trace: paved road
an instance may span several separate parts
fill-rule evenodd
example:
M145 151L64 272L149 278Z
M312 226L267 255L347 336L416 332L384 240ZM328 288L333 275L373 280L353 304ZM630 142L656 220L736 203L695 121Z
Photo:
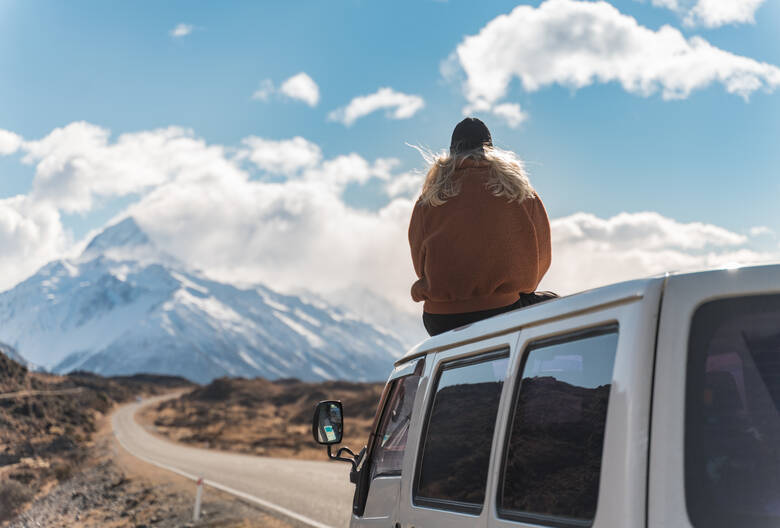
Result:
M140 408L174 396L168 395L122 406L113 415L112 424L116 436L125 449L138 458L176 472L192 479L202 476L205 484L244 498L299 524L319 528L348 526L353 488L348 479L349 463L290 460L236 454L190 447L170 442L152 434L134 420L134 415Z

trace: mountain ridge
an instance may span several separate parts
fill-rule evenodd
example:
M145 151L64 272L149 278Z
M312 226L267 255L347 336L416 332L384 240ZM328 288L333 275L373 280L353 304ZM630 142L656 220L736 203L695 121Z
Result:
M351 379L367 381L385 379L394 359L407 348L395 335L320 299L315 303L294 295L285 295L263 285L240 287L210 279L158 249L131 216L96 234L79 258L55 260L15 287L0 294L0 340L16 348L28 360L57 372L87 370L108 376L140 372L181 375L202 383L221 376L265 377L270 379L295 377L306 380Z

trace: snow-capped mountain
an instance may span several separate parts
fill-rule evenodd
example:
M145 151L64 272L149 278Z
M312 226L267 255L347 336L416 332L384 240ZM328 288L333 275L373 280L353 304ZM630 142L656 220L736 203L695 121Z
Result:
M0 296L0 339L18 349L29 361L60 373L80 369L107 375L143 372L180 375L202 383L223 375L274 378L380 380L386 378L393 360L406 349L396 335L325 301L280 294L264 286L245 288L209 280L158 249L131 217L105 229L92 240L79 258L58 260L45 265L36 274Z

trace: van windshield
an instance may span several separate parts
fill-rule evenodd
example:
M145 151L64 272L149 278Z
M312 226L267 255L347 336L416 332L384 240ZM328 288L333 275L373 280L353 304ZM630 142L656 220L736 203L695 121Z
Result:
M685 464L686 504L694 527L780 526L780 295L764 295L719 300L703 304L693 316L689 344L686 396Z

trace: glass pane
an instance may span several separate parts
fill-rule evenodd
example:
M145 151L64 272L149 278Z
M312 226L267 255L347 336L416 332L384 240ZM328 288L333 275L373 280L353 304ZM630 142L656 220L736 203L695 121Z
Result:
M438 379L433 405L429 415L414 502L444 508L480 512L484 500L488 466L495 422L501 392L508 365L508 351L481 360L455 363L445 366Z
M718 300L702 305L694 316L690 333L686 406L685 467L686 500L692 523L697 527L723 527L744 526L759 527L780 526L780 380L780 295Z
M423 366L423 361L419 361L414 374L396 380L389 396L377 434L372 454L371 465L371 479L377 476L401 475L403 456L406 445L413 406Z
M618 337L616 326L533 345L528 351L516 400L511 432L508 441L499 504L501 516L538 519L552 517L559 521L590 521L595 515L597 502L607 409Z

